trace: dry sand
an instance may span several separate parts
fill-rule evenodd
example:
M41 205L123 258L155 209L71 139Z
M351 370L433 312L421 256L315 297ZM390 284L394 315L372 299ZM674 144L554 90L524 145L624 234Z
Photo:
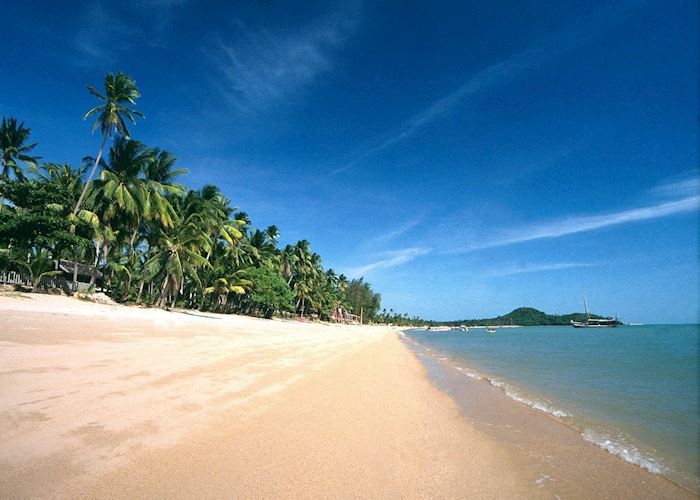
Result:
M186 312L173 312L87 303L63 297L29 295L0 297L0 498L46 497L173 498L558 498L592 498L694 497L682 489L626 463L619 469L605 451L593 449L587 459L596 462L595 474L568 474L568 483L543 480L541 466L518 441L479 430L482 424L461 413L454 400L430 384L424 367L392 329L325 325ZM528 423L528 429L549 440L551 450L552 437ZM564 453L576 464L576 453ZM517 420L532 418L523 413Z
M423 367L389 329L331 326L90 304L60 296L0 297L0 497L246 497L344 498L351 497L440 497L507 498L542 496L524 466L514 463L499 445L479 432L461 416L454 402L427 381Z

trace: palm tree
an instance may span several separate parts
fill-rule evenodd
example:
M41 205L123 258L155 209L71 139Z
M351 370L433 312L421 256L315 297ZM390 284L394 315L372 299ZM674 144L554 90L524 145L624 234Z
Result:
M29 252L26 261L10 257L9 262L26 270L30 277L32 284L32 291L37 291L41 281L44 277L60 275L62 271L54 269L54 263L46 249L42 249ZM7 249L2 249L3 255L11 252Z
M88 91L104 103L90 109L85 115L84 119L97 115L92 129L93 133L99 126L103 136L100 148L82 192L72 213L77 213L90 185L102 157L107 138L116 130L123 138L129 138L129 133L126 124L126 119L136 124L135 116L144 118L143 114L135 110L128 108L125 104L135 105L140 95L135 82L130 76L119 72L115 75L108 73L105 78L105 95L100 94L93 86L87 86Z
M39 157L30 156L29 153L37 144L26 144L31 131L29 128L25 128L23 122L18 124L17 119L3 117L0 127L0 161L2 162L0 176L0 180L9 181L11 172L15 178L22 181L26 179L18 162L24 162L31 166L35 166Z
M147 189L147 183L141 176L151 159L152 150L139 142L121 137L115 141L114 145L110 148L108 162L102 162L103 168L99 180L95 181L89 200L99 213L103 221L113 229L117 226L125 227L131 234L129 245L133 253L134 243L141 220L150 217L149 193Z
M280 235L278 227L275 225L271 225L266 228L265 232L267 235L269 242L274 246L272 247L276 247L278 239L279 239Z
M185 186L175 182L175 178L187 173L187 169L182 168L174 169L176 157L167 151L153 149L144 171L146 188L148 192L151 219L156 220L165 228L171 226L176 215L175 211L167 196L182 196L185 191Z
M295 247L291 245L287 245L281 253L280 256L280 264L282 276L287 279L287 284L290 285L292 280L294 276L294 271L296 264L296 256L294 252Z
M71 224L71 232L74 232L76 226L79 222L90 231L90 237L94 239L94 235L98 234L101 225L100 220L95 212L84 208L74 214L70 212L73 202L78 196L82 188L82 178L86 168L73 169L68 163L60 164L49 163L40 166L32 165L27 170L35 175L37 183L49 185L52 191L60 193L65 197L65 201L58 203L49 203L44 208L68 220ZM73 249L73 259L77 264L79 255L83 250L77 244ZM77 287L78 271L78 266L75 264L73 274L73 287ZM92 273L91 284L95 280L96 274ZM96 257L100 251L96 245ZM97 257L94 265L97 266Z
M238 270L227 278L220 277L215 280L214 285L203 289L202 299L199 310L203 309L205 297L210 293L214 294L212 301L212 310L216 312L227 305L229 293L234 293L238 295L244 295L253 283L251 280L244 278L245 270Z
M166 233L161 231L161 239L159 243L159 249L145 264L147 279L151 280L159 276L163 279L158 307L166 307L168 296L173 295L173 305L185 277L189 277L196 282L201 283L196 269L203 266L209 266L207 260L199 253L200 249L208 248L210 241L208 236L201 228L195 215L176 225Z

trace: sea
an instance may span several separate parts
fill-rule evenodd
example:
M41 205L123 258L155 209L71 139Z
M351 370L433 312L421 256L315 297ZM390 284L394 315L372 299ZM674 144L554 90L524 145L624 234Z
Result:
M404 330L419 358L437 361L444 367L470 379L482 379L502 391L513 400L559 418L580 433L580 437L629 462L666 477L697 493L700 489L700 325L641 325L594 329L575 329L570 326L501 328L491 335L482 328L470 328L468 332L458 330L446 331Z

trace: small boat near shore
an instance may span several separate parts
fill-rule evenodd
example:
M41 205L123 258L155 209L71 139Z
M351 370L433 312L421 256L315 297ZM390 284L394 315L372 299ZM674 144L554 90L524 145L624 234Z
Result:
M494 327L486 327L486 332L491 334L496 332L496 328Z

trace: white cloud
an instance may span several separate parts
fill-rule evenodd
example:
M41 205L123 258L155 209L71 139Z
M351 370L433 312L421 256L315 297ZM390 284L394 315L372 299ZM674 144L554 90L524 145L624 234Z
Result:
M583 262L555 262L553 263L533 263L521 265L505 265L490 271L486 271L483 275L487 277L502 277L525 273L533 273L555 271L566 269L592 267L596 266L598 264Z
M111 64L116 56L138 45L163 46L166 40L172 33L177 10L187 4L192 0L130 0L121 4L99 0L93 0L84 7L79 26L74 32L73 44L82 57L78 64L87 65L97 61Z
M553 34L539 47L528 49L487 67L474 75L458 88L438 99L424 109L407 120L394 131L388 138L363 152L348 163L332 171L328 175L333 176L352 168L361 160L380 152L408 138L425 125L450 111L455 107L476 96L499 85L505 84L526 71L542 65L587 42L605 26L627 9L628 5L617 6L599 10L581 19L567 30Z
M557 238L562 236L599 229L611 226L664 217L687 212L696 211L700 206L700 196L691 196L678 200L665 202L655 205L630 209L604 214L575 216L513 229L505 232L501 237L473 246L451 252L467 252L482 249L509 245L533 240Z
M684 197L700 194L700 177L696 176L692 176L678 180L669 181L652 189L653 194L664 197L673 197L686 196Z
M370 247L391 241L412 229L421 223L425 219L422 217L417 217L407 222L400 224L389 230L381 233L376 236L371 238L360 245L362 247Z
M218 49L215 53L214 62L223 78L222 91L235 105L244 110L258 107L281 100L296 91L314 82L318 76L333 68L333 54L342 44L354 27L357 15L353 13L344 12L336 16L324 19L311 26L306 26L295 33L285 34L264 29L250 30L240 22L235 23L236 29L234 41L220 39Z
M386 257L366 265L350 269L348 273L350 277L358 277L363 276L372 271L380 269L384 269L398 266L411 261L418 257L428 253L432 250L425 248L408 248L385 253Z

